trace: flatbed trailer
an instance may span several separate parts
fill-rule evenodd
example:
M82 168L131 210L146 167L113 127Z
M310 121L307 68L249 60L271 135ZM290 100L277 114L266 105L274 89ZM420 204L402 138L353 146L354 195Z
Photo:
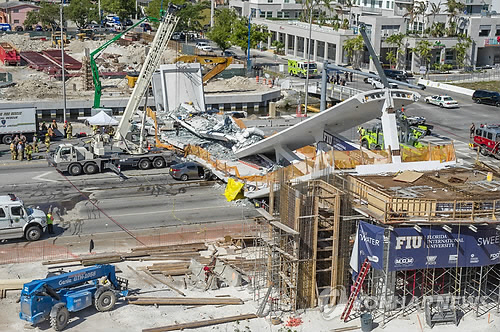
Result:
M123 153L112 152L102 156L96 156L91 154L88 150L83 147L76 147L70 144L60 144L55 152L48 157L48 163L61 172L67 172L73 176L84 174L94 174L103 172L110 170L120 175L122 168L137 168L142 170L146 170L152 168L163 168L179 162L177 153L173 151L157 150L150 151L147 153L134 155Z

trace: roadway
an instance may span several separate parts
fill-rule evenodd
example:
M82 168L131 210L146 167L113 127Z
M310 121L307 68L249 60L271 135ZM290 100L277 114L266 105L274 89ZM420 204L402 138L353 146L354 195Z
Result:
M255 209L249 204L227 202L223 195L224 185L216 182L190 181L182 183L171 178L166 169L142 171L130 169L123 172L129 178L121 181L115 174L110 172L93 175L84 175L76 177L65 177L41 160L19 162L7 160L10 155L5 154L0 157L0 182L2 186L1 194L14 193L28 205L38 207L46 212L50 209L54 211L56 236L84 235L124 230L119 225L131 231L160 227L221 222L243 222L257 215ZM2 145L1 152L5 151Z

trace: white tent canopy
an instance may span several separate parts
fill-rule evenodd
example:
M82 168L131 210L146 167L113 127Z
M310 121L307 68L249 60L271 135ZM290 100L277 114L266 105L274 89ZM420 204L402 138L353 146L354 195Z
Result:
M102 111L97 114L91 117L86 120L89 125L108 126L115 126L119 124L119 121L110 116L103 111Z

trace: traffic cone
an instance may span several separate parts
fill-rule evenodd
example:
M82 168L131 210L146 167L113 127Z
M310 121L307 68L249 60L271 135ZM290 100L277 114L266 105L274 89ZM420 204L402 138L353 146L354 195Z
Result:
M259 83L259 77L257 74L256 79L256 83Z
M265 86L267 84L267 80L268 79L264 78L263 83Z
M273 86L272 80L269 80L269 85L268 83L269 88L272 88Z

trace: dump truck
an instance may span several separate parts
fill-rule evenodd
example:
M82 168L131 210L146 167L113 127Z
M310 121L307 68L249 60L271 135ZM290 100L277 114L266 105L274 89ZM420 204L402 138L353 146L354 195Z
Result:
M32 141L32 137L37 131L36 108L11 108L7 109L0 109L0 142L6 144L10 144L17 133L18 134L23 133L27 137L28 141Z
M19 51L11 44L7 42L0 42L0 61L5 65L20 65L20 58Z

